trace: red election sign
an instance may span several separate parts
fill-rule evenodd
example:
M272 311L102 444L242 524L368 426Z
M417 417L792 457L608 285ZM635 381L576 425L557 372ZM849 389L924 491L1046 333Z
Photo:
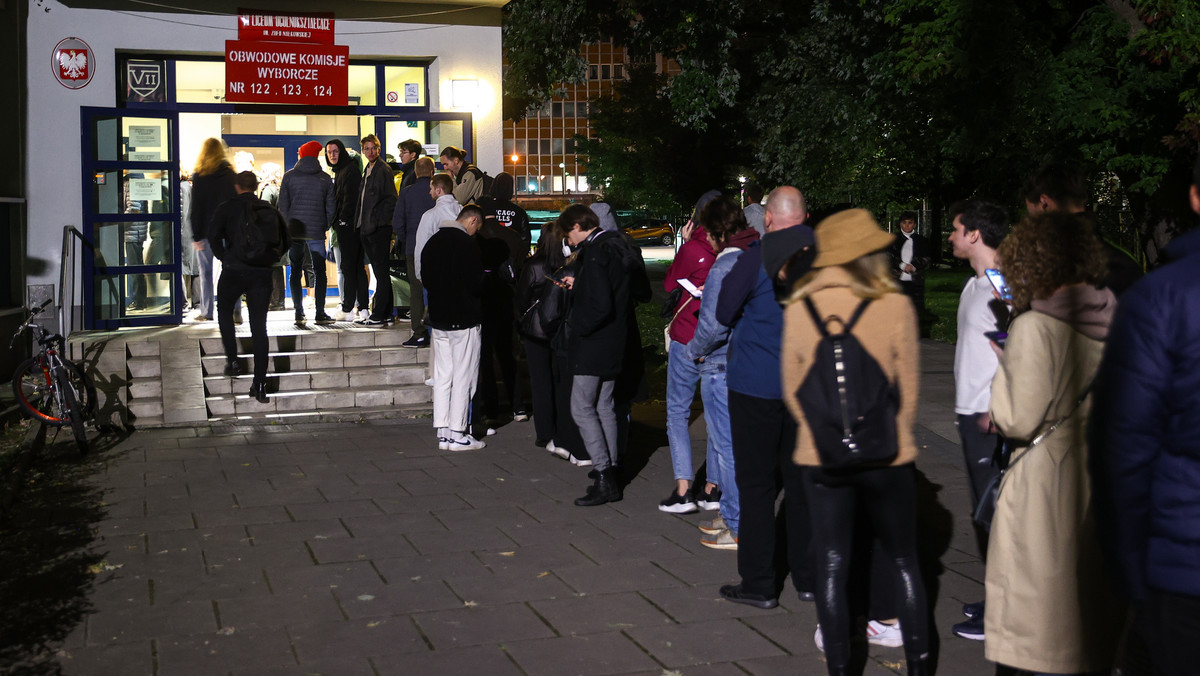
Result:
M238 39L244 41L264 41L295 42L334 45L334 13L292 13L281 15L262 10L239 9L238 24Z
M228 40L226 44L225 65L226 82L225 101L232 103L271 103L344 106L348 104L348 75L349 47L342 45L319 45L273 42L251 42Z

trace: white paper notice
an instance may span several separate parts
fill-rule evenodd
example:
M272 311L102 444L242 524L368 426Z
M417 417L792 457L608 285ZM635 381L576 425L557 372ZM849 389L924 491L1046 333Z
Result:
M131 125L128 129L128 146L135 148L148 148L161 147L161 127L157 126L153 126Z
M405 97L405 104L418 104L420 96L419 91L419 83L405 83L404 87Z
M161 181L158 179L129 179L129 199L132 201L156 201L162 199Z
M139 162L156 162L161 161L161 153L157 151L128 152L128 161Z
M440 153L438 144L423 144L422 146L426 155L434 159L438 158Z

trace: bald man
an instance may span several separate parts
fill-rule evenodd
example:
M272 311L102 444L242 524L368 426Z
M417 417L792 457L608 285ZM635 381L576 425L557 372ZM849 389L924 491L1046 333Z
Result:
M740 510L737 557L741 583L720 587L720 595L727 600L765 609L775 608L790 568L794 588L803 600L813 600L813 577L808 555L811 533L799 468L791 460L796 438L796 424L783 402L779 362L784 313L776 298L787 287L776 278L781 269L787 275L802 275L812 262L812 230L806 225L807 211L803 194L792 186L782 186L769 193L764 215L765 238L744 251L725 278L718 298L717 321L732 328L727 369L728 401ZM785 491L784 505L776 515L775 505L780 485ZM774 272L769 276L763 261L766 256Z

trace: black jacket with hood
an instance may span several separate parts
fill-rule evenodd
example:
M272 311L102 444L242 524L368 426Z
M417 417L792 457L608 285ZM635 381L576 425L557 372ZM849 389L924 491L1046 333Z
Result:
M211 174L195 174L192 178L191 215L194 242L208 239L208 228L216 212L219 205L232 198L237 194L234 186L236 175L231 165L227 163Z
M361 173L357 158L350 156L343 142L339 139L333 139L329 143L336 145L339 150L339 160L337 164L330 163L326 150L325 160L334 170L334 197L335 203L334 224L354 225L357 211Z
M597 229L599 233L582 243L576 263L577 269L566 323L569 360L572 374L615 378L622 374L627 357L637 358L641 355L627 355L640 341L635 313L635 303L650 301L651 289L640 250L621 233Z

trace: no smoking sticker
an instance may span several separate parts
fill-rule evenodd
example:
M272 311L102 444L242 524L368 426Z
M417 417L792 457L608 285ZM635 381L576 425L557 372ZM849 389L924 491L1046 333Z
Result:
M398 101L398 93L395 91L388 91L386 96L388 103L394 103Z

